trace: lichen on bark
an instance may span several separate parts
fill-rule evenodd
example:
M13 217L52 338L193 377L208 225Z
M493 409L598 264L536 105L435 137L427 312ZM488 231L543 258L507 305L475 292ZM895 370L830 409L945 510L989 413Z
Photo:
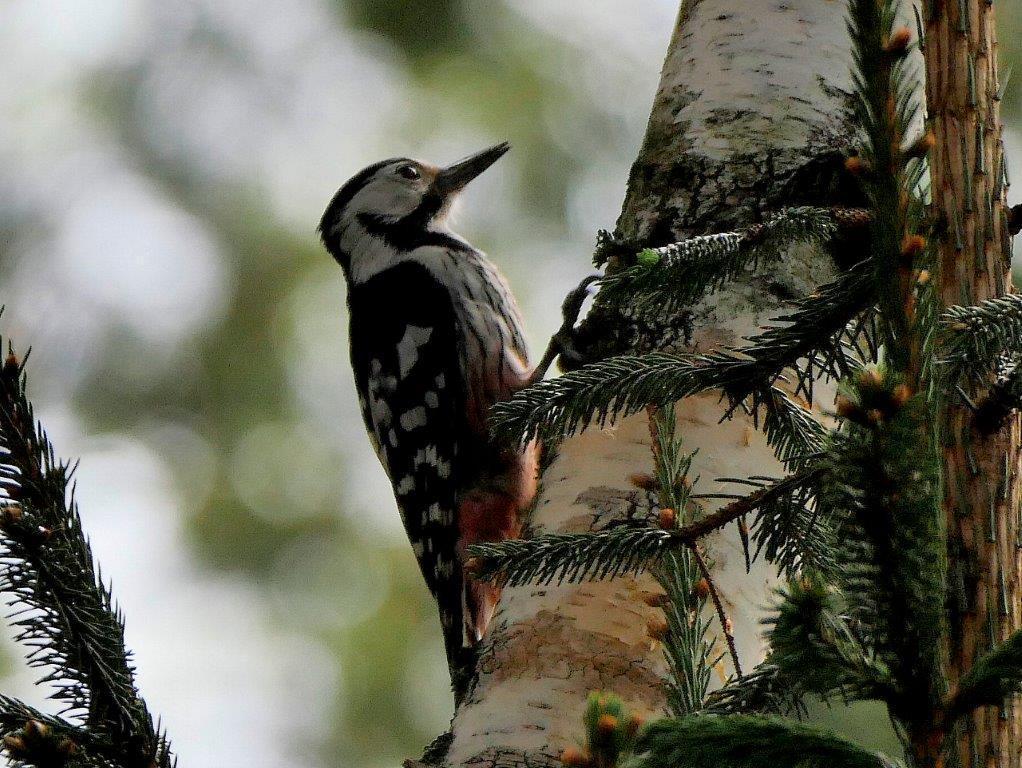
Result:
M687 236L740 228L762 221L771 211L795 204L844 205L859 202L855 184L843 174L843 159L851 142L849 106L850 66L844 3L797 0L753 7L730 0L691 0L683 4L665 62L645 137L633 167L615 236L634 249L671 243ZM597 688L612 691L646 714L666 713L664 650L644 630L651 611L640 597L657 586L646 576L595 584L507 588L481 659L477 686L455 716L446 763L453 766L551 766L562 748L577 743L586 693ZM705 350L740 342L795 297L806 295L841 267L832 254L800 245L699 303L686 318L640 316L598 299L579 337L586 359L651 350ZM636 513L634 489L627 478L653 467L648 417L640 414L565 440L545 474L533 521L534 530L553 531L607 524ZM709 392L678 404L678 422L686 450L699 450L691 471L700 477L700 492L721 492L720 476L780 475L783 471L752 420L740 417L720 423L725 407ZM770 569L761 564L747 575L737 534L725 531L707 542L741 651L750 667L763 653L759 621L774 584Z

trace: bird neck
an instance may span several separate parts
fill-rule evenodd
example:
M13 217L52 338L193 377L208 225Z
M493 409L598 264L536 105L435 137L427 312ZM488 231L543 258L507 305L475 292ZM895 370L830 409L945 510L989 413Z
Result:
M408 217L395 219L374 214L362 213L354 217L339 233L335 249L330 250L345 269L349 284L360 284L400 262L417 260L420 255L425 263L435 259L435 253L430 250L439 248L449 251L467 253L475 250L470 244L449 229L444 219L436 219L425 222L417 221Z

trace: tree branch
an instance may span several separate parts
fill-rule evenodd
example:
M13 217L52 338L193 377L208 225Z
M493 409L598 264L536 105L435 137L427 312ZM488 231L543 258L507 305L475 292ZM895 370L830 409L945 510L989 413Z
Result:
M30 648L29 664L49 669L42 682L53 683L67 713L83 721L82 729L93 739L110 746L106 757L121 766L168 768L174 763L165 737L156 730L152 718L135 685L129 650L125 646L122 620L109 591L98 576L73 498L67 489L75 467L57 460L27 397L23 363L11 351L0 369L0 448L3 466L0 475L0 555L4 559L0 587L13 598L16 639ZM31 746L40 740L27 738L24 749L14 742L23 762L43 765L43 754L32 755Z

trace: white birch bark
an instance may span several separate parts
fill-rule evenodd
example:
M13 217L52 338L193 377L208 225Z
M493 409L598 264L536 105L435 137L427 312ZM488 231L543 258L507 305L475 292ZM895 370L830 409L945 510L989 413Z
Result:
M846 109L850 82L845 3L828 0L692 0L683 4L666 59L647 132L631 176L617 235L656 246L688 235L749 225L769 211L797 202L832 203L839 194L840 160L848 142ZM492 626L474 690L455 715L448 766L554 765L563 748L578 744L582 736L581 712L591 690L613 690L637 711L653 716L665 712L663 649L647 635L646 624L658 611L643 604L642 593L659 590L649 576L583 585L507 588ZM654 500L629 482L630 475L652 471L648 418L641 413L606 429L592 429L562 444L558 457L545 474L533 524L537 532L595 530L614 518L655 513ZM627 318L609 318L594 355L648 348L702 350L737 344L782 307L784 300L803 295L834 274L829 255L800 247L756 274L736 282L695 309L692 328L641 326ZM688 399L679 406L678 424L688 450L699 449L691 473L700 477L696 493L720 491L716 477L783 474L761 434L745 419L719 423L721 408L715 395ZM775 580L769 567L760 563L747 575L737 534L731 531L707 541L746 669L762 658L759 622Z

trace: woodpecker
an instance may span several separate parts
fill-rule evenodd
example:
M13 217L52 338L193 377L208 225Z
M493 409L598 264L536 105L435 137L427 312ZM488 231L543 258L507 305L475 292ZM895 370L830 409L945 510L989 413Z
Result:
M492 404L506 399L532 379L520 311L505 279L485 255L450 230L447 219L453 200L464 187L506 153L510 146L503 142L444 168L409 158L393 158L373 164L353 176L332 198L318 229L327 250L341 266L347 285L351 361L364 422L375 450L390 479L401 518L426 583L438 606L456 701L465 695L476 646L486 631L500 590L473 580L465 573L466 547L473 543L519 537L524 513L536 492L538 448L533 443L524 448L496 445L487 432L487 412Z

